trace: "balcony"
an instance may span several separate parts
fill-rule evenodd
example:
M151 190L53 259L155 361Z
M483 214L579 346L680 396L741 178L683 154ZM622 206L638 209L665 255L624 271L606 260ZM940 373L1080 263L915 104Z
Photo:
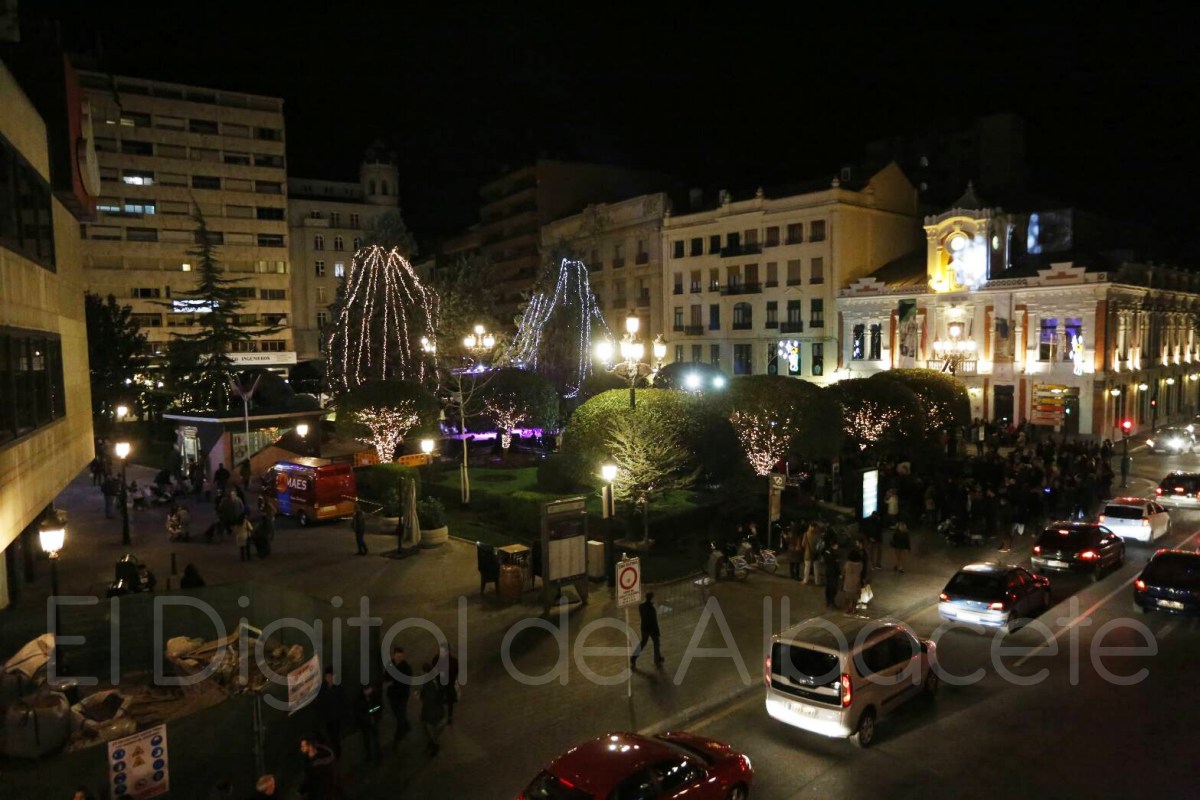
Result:
M701 284L697 283L690 283L690 293L697 294L701 293L702 289L701 288Z
M752 321L735 321L732 325L732 330L738 331L739 330L752 330Z
M779 246L780 242L779 238L768 238L765 242L764 246L768 248Z
M612 302L612 308L622 309L626 307L626 297L617 297Z
M799 286L803 283L801 279L787 279L786 285L790 287L795 286Z
M684 334L690 336L703 336L705 329L703 325L689 325L684 327Z
M978 360L965 360L958 362L955 368L956 375L976 375L978 372ZM946 365L946 361L942 359L931 359L927 360L927 369L942 371Z
M673 287L673 295L680 295L684 294L682 285L677 285Z
M636 300L637 307L642 308L650 306L650 292L646 290L641 292L640 292Z
M788 237L785 242L785 244L790 245L800 244L803 243L802 237Z
M612 266L614 269L619 268L623 268L625 265L625 260L622 256L621 258L613 258Z
M767 329L777 329L781 326L778 320L767 320L764 326Z
M804 330L804 325L802 321L783 321L779 323L780 333L802 333Z
M733 283L721 288L721 294L724 296L729 296L761 293L763 286L759 283Z
M649 263L649 253L638 253L635 258L635 265L645 265Z
M823 317L819 319L810 319L809 325L810 329L820 328L824 328L824 322Z
M763 284L764 288L776 288L779 286L779 282L776 280L768 280Z
M748 243L723 247L719 250L721 258L760 254L763 248L757 243Z
M709 283L708 291L712 292L720 290L720 285L718 281L714 281Z

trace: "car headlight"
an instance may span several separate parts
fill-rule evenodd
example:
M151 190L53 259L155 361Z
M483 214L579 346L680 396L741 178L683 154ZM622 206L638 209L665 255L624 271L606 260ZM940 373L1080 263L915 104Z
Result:
M1147 442L1147 446L1151 448L1155 447L1155 443L1153 439L1148 439Z
M1182 440L1177 439L1169 442L1169 446L1176 449L1182 449Z

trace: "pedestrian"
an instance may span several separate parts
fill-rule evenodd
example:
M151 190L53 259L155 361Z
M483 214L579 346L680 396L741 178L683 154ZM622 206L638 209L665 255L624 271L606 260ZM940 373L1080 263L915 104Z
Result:
M201 490L206 501L212 501L213 498L211 481L207 475L203 475L201 481Z
M235 533L236 541L239 551L240 560L244 562L251 560L251 540L254 533L254 527L247 515L235 527Z
M882 554L883 522L879 516L878 511L874 511L863 523L863 531L866 542L866 562L876 568L881 568Z
M251 796L251 800L265 800L276 797L277 785L274 775L267 774L260 776L256 783L255 794Z
M104 466L99 456L96 456L92 461L89 466L92 479L92 484L98 486L102 485L104 474Z
M817 573L815 562L817 555L817 544L820 538L815 522L809 525L802 539L802 548L804 564L802 583L808 585L810 574L816 584L820 585L820 577Z
M426 663L423 667L423 673L428 679L420 686L419 693L421 704L421 720L428 738L427 753L432 756L437 754L440 749L438 741L446 722L445 695L435 676L431 674L434 668L432 663Z
M459 681L459 661L452 653L447 643L439 644L439 649L432 662L434 666L438 671L438 681L442 688L447 715L447 724L453 725L454 708L459 699L460 688Z
M408 661L403 647L398 646L393 649L389 669L385 670L389 682L386 691L388 702L396 722L396 727L392 747L394 753L400 740L406 736L411 727L407 715L408 700L412 689L413 670Z
M86 786L77 786L72 796L72 800L94 800L93 796Z
M857 605L864 579L865 559L861 546L856 543L851 549L843 568L841 586L846 613L853 613Z
M319 741L316 737L308 736L300 740L300 751L304 759L304 776L300 791L305 800L340 800L342 796L337 764L337 750Z
M244 491L248 491L252 472L249 459L244 459L239 466L239 473L242 480L243 488Z
M654 659L656 666L664 663L664 659L661 653L660 630L657 615L657 610L653 603L654 597L654 592L647 592L645 599L639 606L641 640L633 652L630 659L631 669L636 669L636 662L647 642L652 641L655 655Z
M156 578L149 570L145 563L139 563L137 566L137 582L134 588L134 592L153 592L156 585Z
M789 575L792 580L801 580L801 567L806 561L804 543L804 537L799 533L795 522L791 522L788 527L787 542L787 547L789 559Z
M245 515L245 506L235 492L229 491L222 494L217 504L218 517L221 523L222 536L233 536L236 532L236 526L241 523Z
M180 587L183 589L205 588L206 584L199 572L197 567L192 563L188 563L185 567L181 578Z
M315 701L318 716L324 726L329 744L334 754L340 757L342 725L346 715L345 699L341 688L335 681L335 675L332 667L326 667L323 674L323 681Z
M186 507L181 504L177 504L175 514L177 522L178 538L183 541L190 541L190 512Z
M889 525L893 525L899 520L900 508L899 496L896 489L888 489L885 495L885 506L888 518Z
M357 550L357 555L365 555L369 553L365 541L366 521L365 514L360 503L356 503L355 508L351 522L355 535Z
M382 715L382 704L379 691L374 683L366 683L361 689L355 700L354 708L355 720L363 737L364 759L367 764L381 762L380 739L380 722Z
M840 587L841 556L840 549L837 539L831 535L827 535L827 541L821 554L821 558L824 574L824 589L826 608L830 609L834 608L838 591Z
M224 492L231 476L231 473L224 466L222 461L213 476L214 482L218 492Z
M891 537L891 544L895 558L894 570L902 575L905 571L904 566L906 555L911 548L911 542L908 527L905 523L901 522L894 527Z
M105 518L112 518L119 493L119 479L112 476L106 477L101 485L101 490L104 498L105 510Z

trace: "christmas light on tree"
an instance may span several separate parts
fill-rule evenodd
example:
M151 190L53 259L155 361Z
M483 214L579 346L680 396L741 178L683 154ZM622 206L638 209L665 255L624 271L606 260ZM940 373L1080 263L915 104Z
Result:
M393 460L395 451L409 430L419 423L420 418L412 401L402 401L391 407L369 407L354 412L354 419L370 430L372 443L375 448L380 463L389 463Z
M506 396L487 399L484 404L486 414L495 422L500 432L502 449L506 451L510 447L512 439L511 431L529 418L528 413L520 407L514 398Z
M790 444L794 437L795 433L790 422L776 420L765 414L752 412L735 411L731 414L730 419L749 462L755 473L760 476L768 475L776 463L787 455Z
M356 252L347 275L327 344L328 379L335 392L344 392L370 379L423 381L434 374L431 354L437 345L434 330L438 305L436 293L423 286L411 265L396 248L388 251L374 244Z
M587 266L580 260L563 258L558 267L552 291L539 291L532 296L521 317L516 334L507 353L509 363L546 375L554 382L565 397L576 397L581 385L591 371L593 329L611 339L611 334L590 285Z

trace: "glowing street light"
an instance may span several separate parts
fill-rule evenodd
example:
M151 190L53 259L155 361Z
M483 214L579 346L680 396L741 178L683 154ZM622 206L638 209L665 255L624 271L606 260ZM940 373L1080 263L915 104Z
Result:
M131 444L127 441L118 441L114 447L114 453L121 461L121 486L120 499L122 515L122 545L131 545L129 525L127 470L128 458L131 451Z
M309 425L305 423L299 423L295 428L296 433L302 438L306 437L309 432Z
M605 483L601 491L602 507L602 515L605 525L604 554L606 583L611 587L615 585L614 547L612 525L612 520L615 515L615 500L613 490L613 484L618 474L618 465L606 463L600 467L600 474Z
M630 384L630 408L636 407L635 385L639 377L646 377L651 383L661 367L667 351L667 345L661 334L655 337L651 344L652 363L643 363L646 353L646 344L636 337L640 327L640 319L635 315L631 315L625 320L626 335L622 338L617 347L620 359L617 363L613 363L614 346L611 341L603 340L597 343L595 347L596 358L607 366L609 372L625 378Z
M123 403L115 407L115 416L117 421L123 420L129 413L129 407Z
M429 455L433 452L435 445L434 440L427 438L420 440L420 449L424 454Z
M56 599L59 594L57 567L60 552L65 542L66 523L61 512L54 512L53 515L43 520L39 530L39 539L42 548L50 560L51 578L51 596ZM62 634L62 629L59 603L54 602L54 628L55 646L53 652L54 659L51 676L56 677L66 671L66 659L57 643Z

